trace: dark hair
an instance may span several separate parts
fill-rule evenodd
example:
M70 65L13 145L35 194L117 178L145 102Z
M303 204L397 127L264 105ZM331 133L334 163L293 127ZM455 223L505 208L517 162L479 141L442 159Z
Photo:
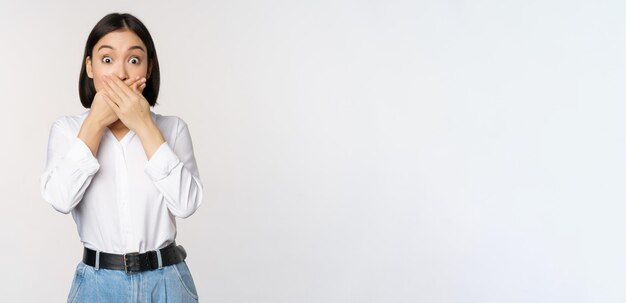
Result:
M128 14L111 13L102 18L93 28L87 40L81 65L81 70L79 80L79 94L82 105L86 108L90 108L96 93L96 90L92 79L88 77L86 70L86 59L88 56L93 60L92 52L94 47L102 37L111 32L121 29L127 29L133 32L140 38L147 48L148 68L150 72L150 76L146 81L146 86L142 93L148 102L150 106L154 106L159 93L160 81L160 76L158 60L155 47L151 36L144 24L138 19L132 15Z

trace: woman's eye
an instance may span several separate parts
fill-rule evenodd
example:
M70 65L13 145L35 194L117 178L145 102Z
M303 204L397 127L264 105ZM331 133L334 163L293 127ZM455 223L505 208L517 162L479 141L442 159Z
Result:
M131 58L129 61L131 64L137 64L139 63L139 59L136 57Z
M113 60L109 57L103 57L102 62L107 63L111 63L112 61Z

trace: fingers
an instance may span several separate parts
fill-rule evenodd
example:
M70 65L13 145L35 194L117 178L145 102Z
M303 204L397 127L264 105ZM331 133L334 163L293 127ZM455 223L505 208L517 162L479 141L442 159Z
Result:
M115 103L106 93L102 95L104 100L115 113L119 118L119 113L120 109L117 103Z
M124 96L131 97L133 94L133 92L141 94L146 85L147 79L140 77L130 78L123 81L114 75L104 75L105 82L108 82L108 85L104 85L105 89L108 86L119 97L123 99Z
M134 91L138 93L142 93L144 88L146 87L146 80L145 78L141 78L141 80L134 83L131 87L133 90Z
M141 95L143 90L146 86L146 78L133 78L127 79L123 81L114 75L104 75L103 85L104 89L104 93L110 98L108 100L116 104L120 108L126 101L131 100L138 94ZM130 84L130 87L127 85Z
M130 97L130 90L120 79L115 76L104 75L105 90L107 88L109 89L106 91L113 93L108 95L114 98L116 97L120 99L124 99Z
M142 79L142 78L138 76L134 78L130 78L123 81L126 86L130 87Z
M147 83L146 84L147 80L146 79L139 76L138 76L134 78L130 78L123 81L126 86L131 88L134 92L142 93L145 88Z

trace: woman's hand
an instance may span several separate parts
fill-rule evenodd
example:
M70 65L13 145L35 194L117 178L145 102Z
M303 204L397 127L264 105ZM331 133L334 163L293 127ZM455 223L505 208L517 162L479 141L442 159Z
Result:
M106 101L105 98L105 90L103 89L96 93L92 102L91 109L90 108L89 118L92 119L102 127L108 126L118 120L118 116L116 113ZM141 82L141 78L138 77L136 78L127 79L124 83L127 87L131 87L141 93L145 87L145 83Z
M118 120L118 116L105 100L105 93L102 89L96 93L92 102L89 113L81 128L77 137L81 139L87 145L94 156L97 156L98 151L102 135L106 127ZM134 79L128 79L123 83L136 89L138 84L139 86L138 90L141 91L145 88L145 84L140 84L139 78Z
M166 142L160 130L152 119L148 101L144 97L135 85L128 87L116 76L105 76L103 94L104 99L113 110L125 126L136 133L141 141L148 161L159 147ZM140 82L145 86L146 79L142 78Z
M104 101L108 104L108 106L122 122L125 126L137 133L141 130L147 128L153 124L148 102L142 94L142 91L145 87L146 78L141 78L129 86L115 75L104 75L102 95Z

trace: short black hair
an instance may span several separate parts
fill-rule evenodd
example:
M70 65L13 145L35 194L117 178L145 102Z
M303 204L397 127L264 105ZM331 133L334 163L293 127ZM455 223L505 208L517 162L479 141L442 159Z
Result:
M102 37L111 32L122 29L126 29L132 31L140 38L147 48L148 66L150 75L146 82L146 86L142 93L151 107L155 106L158 95L160 84L160 73L157 55L153 40L149 32L143 23L139 19L132 15L127 13L122 14L118 13L111 13L102 18L94 27L89 35L85 46L84 55L81 64L81 70L79 80L79 94L82 105L86 108L90 108L96 93L96 90L92 79L88 77L86 69L86 58L89 56L93 61L93 49L97 43Z

